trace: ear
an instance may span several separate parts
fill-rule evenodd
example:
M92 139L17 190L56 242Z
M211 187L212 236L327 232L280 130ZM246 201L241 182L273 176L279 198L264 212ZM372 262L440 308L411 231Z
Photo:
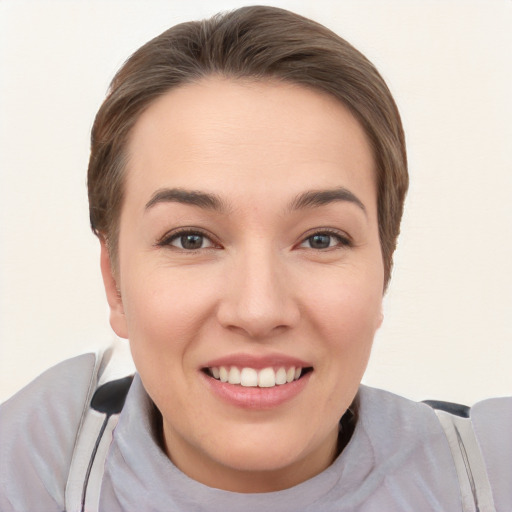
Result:
M128 332L127 325L121 294L117 285L117 282L113 272L109 252L104 239L100 239L101 249L100 262L103 281L110 310L110 324L115 333L120 337L128 339Z
M377 326L378 330L382 325L384 319L384 315L382 310L381 308L380 314L378 320L378 328Z

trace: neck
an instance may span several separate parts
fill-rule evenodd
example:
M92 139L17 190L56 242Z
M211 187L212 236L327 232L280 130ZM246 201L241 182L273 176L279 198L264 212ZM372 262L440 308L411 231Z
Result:
M356 421L356 415L350 411L346 412L340 421L339 431L330 436L331 441L327 442L312 454L295 461L292 465L270 470L251 470L229 467L209 460L201 454L192 452L187 452L187 464L185 469L173 455L177 450L171 450L165 440L162 417L155 405L154 421L155 439L161 448L176 466L188 476L201 483L210 487L233 492L244 493L263 493L279 491L295 486L319 474L334 462L348 443L352 435Z

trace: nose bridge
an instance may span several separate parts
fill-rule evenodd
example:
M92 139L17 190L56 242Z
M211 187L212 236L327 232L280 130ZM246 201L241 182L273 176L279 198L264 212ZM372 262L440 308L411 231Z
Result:
M224 326L242 330L248 335L255 338L268 336L277 331L293 326L298 321L298 309L294 299L293 290L293 284L286 277L286 266L278 252L262 243L254 243L239 252L232 263L228 278L229 279L228 290L220 309L220 320Z

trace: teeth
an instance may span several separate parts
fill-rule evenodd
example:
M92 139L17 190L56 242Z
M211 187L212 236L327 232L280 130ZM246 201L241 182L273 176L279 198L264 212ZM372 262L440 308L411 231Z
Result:
M259 371L255 369L247 367L240 369L236 366L228 367L221 366L219 367L210 367L210 375L221 382L248 387L255 387L268 388L292 382L300 377L302 371L302 367L291 367L287 369L284 367L280 367L276 370L271 367L265 368Z
M258 384L258 375L257 371L251 368L243 368L241 372L241 385L245 387L256 387Z
M282 385L286 383L287 381L287 374L285 368L281 367L282 368L279 368L275 375L275 383L278 385Z
M261 387L273 387L276 385L275 378L275 371L271 368L265 368L259 372L258 381L258 386Z
M228 382L231 384L240 384L241 382L240 370L236 367L232 366L230 370L228 376Z

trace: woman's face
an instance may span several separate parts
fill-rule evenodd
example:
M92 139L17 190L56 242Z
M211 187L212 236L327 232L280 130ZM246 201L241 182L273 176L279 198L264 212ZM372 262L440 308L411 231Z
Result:
M146 390L162 413L165 449L173 462L187 475L209 486L241 492L262 492L290 487L324 470L335 458L339 419L351 404L367 364L374 335L382 320L383 266L379 242L373 157L364 132L346 108L330 96L294 85L213 78L172 90L153 103L138 120L130 138L125 197L120 220L118 291L110 270L107 252L102 248L102 265L111 311L111 324L118 335L129 338L134 361Z

